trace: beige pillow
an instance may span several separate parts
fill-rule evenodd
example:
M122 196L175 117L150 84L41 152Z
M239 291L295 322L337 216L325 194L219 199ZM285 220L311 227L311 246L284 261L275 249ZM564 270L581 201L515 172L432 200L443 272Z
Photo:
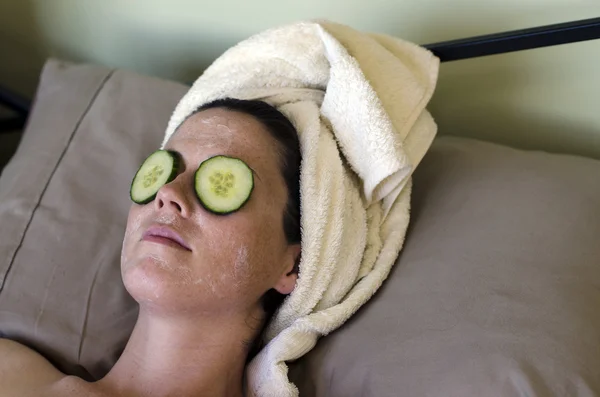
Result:
M600 161L572 156L521 151L493 144L458 138L438 138L416 171L412 201L411 223L404 248L387 281L373 299L337 332L321 340L313 351L290 367L290 378L299 386L302 396L334 397L349 396L455 397L476 396L600 396Z
M51 59L45 66L30 119L19 148L0 177L0 335L25 343L45 355L61 370L89 380L103 376L118 358L128 339L137 315L137 305L125 290L120 277L120 250L130 203L129 190L131 179L144 158L159 147L170 113L188 88L182 85L123 71L88 65L76 65Z

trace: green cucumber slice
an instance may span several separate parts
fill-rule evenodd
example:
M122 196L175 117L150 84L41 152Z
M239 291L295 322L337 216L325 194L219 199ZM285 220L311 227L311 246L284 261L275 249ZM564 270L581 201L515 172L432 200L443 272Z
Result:
M145 204L151 201L155 198L158 191L162 186L170 182L177 176L179 165L177 153L166 150L157 150L146 158L136 173L131 184L130 193L131 200L138 204Z
M253 172L247 164L241 160L237 158L221 155L217 155L202 162L195 174L195 191L202 205L208 210L216 214L224 215L239 210L249 199L254 186Z

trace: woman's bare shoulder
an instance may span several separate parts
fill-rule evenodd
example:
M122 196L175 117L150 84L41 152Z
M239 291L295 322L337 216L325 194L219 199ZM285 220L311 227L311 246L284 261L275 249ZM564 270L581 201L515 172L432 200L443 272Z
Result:
M38 390L48 387L66 377L59 371L46 359L42 355L20 343L7 339L0 338L0 395L4 396L19 395L27 395Z

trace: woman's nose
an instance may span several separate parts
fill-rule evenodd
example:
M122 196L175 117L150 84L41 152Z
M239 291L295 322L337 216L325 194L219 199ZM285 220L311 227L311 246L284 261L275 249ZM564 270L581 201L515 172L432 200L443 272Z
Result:
M182 174L180 174L172 181L162 186L159 190L154 201L155 209L160 211L169 210L178 212L182 217L186 218L190 216L192 210L192 206L188 197L188 192L185 191L185 187L182 181Z

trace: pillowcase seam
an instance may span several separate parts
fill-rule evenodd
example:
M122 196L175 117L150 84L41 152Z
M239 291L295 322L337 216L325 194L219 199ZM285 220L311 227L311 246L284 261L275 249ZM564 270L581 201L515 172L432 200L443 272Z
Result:
M10 272L24 241L28 230L32 222L34 216L42 201L46 191L63 159L82 123L92 107L100 93L114 73L116 69L110 69L99 85L97 89L94 93L89 103L76 123L67 142L60 155L58 160L48 178L44 187L39 195L37 202L32 210L29 218L20 238L20 240L15 250L8 266L4 274L3 280L0 284L0 293L1 293Z

